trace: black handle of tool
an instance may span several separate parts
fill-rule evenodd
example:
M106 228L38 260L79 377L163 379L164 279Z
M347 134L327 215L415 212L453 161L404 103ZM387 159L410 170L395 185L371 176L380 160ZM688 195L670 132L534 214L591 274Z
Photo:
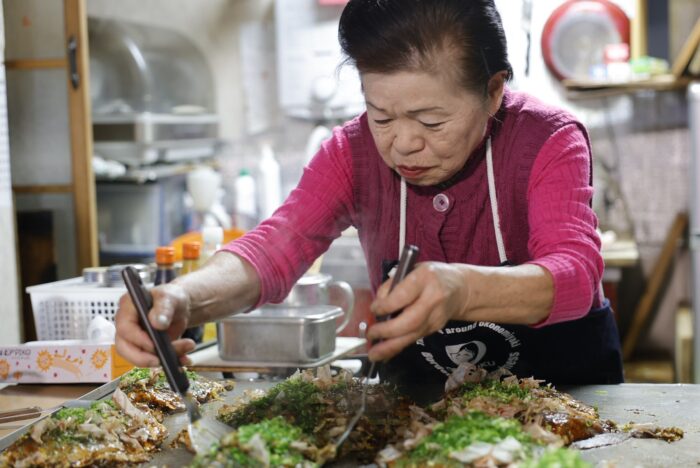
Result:
M127 266L122 271L122 276L132 300L138 312L141 325L145 328L154 344L158 356L169 384L173 391L184 396L189 388L190 384L185 372L181 369L177 355L171 342L169 337L165 331L154 329L149 320L148 315L149 310L152 308L153 302L150 292L144 286L138 273L134 268Z
M395 274L394 274L390 288L390 292L411 272L414 267L418 257L420 250L417 246L408 244L404 246ZM391 314L376 317L377 322L383 322L395 317L400 314L402 310L399 310Z
M394 274L390 288L390 292L411 272L415 265L420 251L419 247L409 244L404 246L395 274ZM384 322L399 315L402 311L401 309L390 314L376 317L376 322ZM373 363L369 369L368 378L375 378L377 370ZM384 339L372 340L372 345L375 345Z

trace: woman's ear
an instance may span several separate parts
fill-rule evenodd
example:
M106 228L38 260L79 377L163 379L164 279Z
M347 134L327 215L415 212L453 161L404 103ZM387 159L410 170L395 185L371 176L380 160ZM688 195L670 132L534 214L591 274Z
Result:
M507 76L507 71L503 70L493 75L488 82L488 110L490 115L495 115L501 105L504 92L505 83Z

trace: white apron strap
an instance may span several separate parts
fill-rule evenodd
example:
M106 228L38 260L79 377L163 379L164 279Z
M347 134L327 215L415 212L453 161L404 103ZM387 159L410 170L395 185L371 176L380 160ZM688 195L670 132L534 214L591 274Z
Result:
M508 262L505 250L503 238L500 226L500 218L498 210L497 194L496 193L492 156L492 149L491 140L490 137L487 141L486 161L487 165L487 173L489 193L489 197L497 246L500 262L502 265Z

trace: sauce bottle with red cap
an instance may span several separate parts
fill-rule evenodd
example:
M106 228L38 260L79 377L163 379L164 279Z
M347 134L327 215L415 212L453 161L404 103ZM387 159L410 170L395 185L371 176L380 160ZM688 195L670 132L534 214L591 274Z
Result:
M176 275L174 267L175 257L175 251L173 247L169 246L161 246L156 249L156 265L157 265L154 285L158 285L167 283L175 279Z

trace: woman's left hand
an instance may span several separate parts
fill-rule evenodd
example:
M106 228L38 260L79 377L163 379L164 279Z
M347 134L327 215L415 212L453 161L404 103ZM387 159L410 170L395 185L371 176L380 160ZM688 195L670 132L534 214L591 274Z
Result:
M417 265L413 271L389 293L392 278L382 284L377 293L377 297L371 306L371 311L379 317L403 310L398 316L385 322L377 322L368 331L367 338L371 341L382 339L383 341L373 346L368 354L371 361L386 360L396 355L403 349L423 337L438 331L453 317L462 316L467 307L469 295L469 288L465 277L466 270L456 265L438 262L424 262Z

